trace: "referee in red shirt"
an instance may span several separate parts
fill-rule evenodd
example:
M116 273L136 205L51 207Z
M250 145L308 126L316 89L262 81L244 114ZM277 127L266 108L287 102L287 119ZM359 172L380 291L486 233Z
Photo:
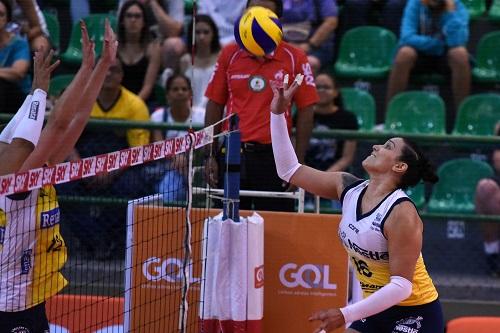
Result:
M288 74L291 83L299 72L304 75L304 82L294 95L293 102L298 110L296 118L296 136L295 149L300 163L303 163L313 125L313 107L319 98L315 87L313 74L305 52L285 42L281 42L273 53L262 57L256 57L243 50L235 43L230 44L223 48L217 62L214 73L205 93L208 100L206 108L205 127L222 120L225 106L227 115L234 113L238 114L241 137L241 181L240 188L244 190L286 191L290 185L284 184L277 174L271 145L270 122L270 106L273 96L271 85L272 81L281 84L285 75ZM293 200L243 197L240 202L240 209L248 209L282 211L293 211L295 207ZM221 152L213 151L207 162L211 171L209 179L210 185L223 187L224 157ZM246 7L259 6L268 8L281 17L282 11L282 0L249 0ZM286 113L289 131L293 127L290 107ZM216 134L220 131L220 126L215 129Z

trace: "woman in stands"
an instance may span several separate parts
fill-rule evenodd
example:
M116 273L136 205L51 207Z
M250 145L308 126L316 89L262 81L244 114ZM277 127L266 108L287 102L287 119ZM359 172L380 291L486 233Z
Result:
M204 95L206 89L215 69L215 66L221 47L219 40L219 35L217 26L210 16L201 14L196 16L195 33L195 53L194 62L190 53L186 53L180 60L180 71L190 78L196 83L193 87L193 97L192 106L205 108L208 99ZM192 38L193 28L191 22L187 36L189 48L192 44Z
M383 145L374 145L372 153L361 163L371 179L364 181L344 172L324 172L299 164L289 137L284 113L295 91L301 82L300 75L288 89L286 79L282 87L273 87L274 97L271 106L271 132L273 149L278 173L282 179L323 197L340 200L342 204L342 217L338 234L350 258L363 290L364 299L342 308L325 309L314 313L308 320L320 322L314 333L328 332L352 322L346 332L371 332L384 333L417 331L421 333L444 332L443 316L436 289L426 270L421 254L423 225L415 206L403 191L423 180L435 183L438 178L428 160L414 143L401 137L391 138Z
M66 247L59 230L60 213L54 186L50 185L27 192L8 196L0 196L0 332L20 332L43 333L50 331L45 308L45 301L60 291L68 283L60 272L67 257ZM13 172L21 172L62 162L72 149L86 124L97 95L104 80L109 67L115 59L117 43L110 25L106 22L104 46L100 61L95 66L94 45L90 40L85 26L82 21L82 46L84 57L79 71L56 105L48 120L47 124L41 132L45 110L45 99L51 73L58 63L51 65L52 52L45 58L42 50L35 55L35 77L33 85L33 95L28 97L18 113L0 134L0 155L9 157L2 159L0 175Z
M133 0L124 3L120 10L118 21L118 38L119 44L118 55L122 64L124 74L122 84L123 86L137 95L148 104L152 101L152 97L155 84L160 67L161 62L161 58L160 46L158 42L153 40L149 30L151 25L147 21L146 10L142 2Z

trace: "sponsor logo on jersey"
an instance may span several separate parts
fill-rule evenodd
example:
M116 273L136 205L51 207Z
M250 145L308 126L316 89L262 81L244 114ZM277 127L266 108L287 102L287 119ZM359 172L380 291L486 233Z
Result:
M6 215L4 211L0 209L0 245L3 245L5 239L5 235L7 220Z
M10 333L30 333L31 331L27 328L23 326L17 326L11 329Z
M28 118L33 120L37 120L38 113L39 109L39 102L37 101L33 101L31 104L30 111L28 117Z
M381 252L368 250L364 249L353 242L349 239L347 239L347 244L345 244L346 246L355 252L369 259L379 261L377 260L382 260L386 261L390 258L388 252Z
M359 229L357 227L350 223L349 226L350 229L354 231L355 231L356 235L357 234L359 233Z
M361 287L363 290L370 291L376 291L382 288L384 286L374 284L366 283L360 281Z
M406 333L418 333L422 325L421 322L423 319L422 315L417 317L410 317L402 319L396 322L396 325L394 329L393 328L393 333L397 333L401 332Z
M60 214L59 207L54 208L54 209L44 212L41 213L41 228L44 229L52 227L60 223Z
M262 92L266 87L266 81L264 77L256 75L257 76L251 76L248 82L249 88L254 92Z
M30 271L32 266L32 250L30 249L24 251L22 256L21 259L21 274L29 274Z

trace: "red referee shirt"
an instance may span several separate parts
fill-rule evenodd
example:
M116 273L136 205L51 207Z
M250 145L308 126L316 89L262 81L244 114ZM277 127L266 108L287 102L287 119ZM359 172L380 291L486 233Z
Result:
M262 59L258 59L240 48L237 44L230 44L223 48L219 57L212 77L205 93L206 97L218 104L225 105L227 114L238 113L240 120L239 124L243 142L253 141L265 144L271 143L270 126L270 105L273 95L269 82L274 81L281 85L285 74L290 76L289 82L292 83L297 74L301 73L305 75L303 83L295 93L293 101L299 110L316 103L319 98L317 93L311 68L303 51L283 41L275 51L273 55ZM287 109L286 116L289 130L291 130L292 122L290 109Z

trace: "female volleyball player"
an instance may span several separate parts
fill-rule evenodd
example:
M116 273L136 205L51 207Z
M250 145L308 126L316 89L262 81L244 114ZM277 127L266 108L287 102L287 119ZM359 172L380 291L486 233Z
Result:
M45 301L63 288L68 283L59 271L63 266L67 258L66 247L59 231L60 214L54 186L46 186L39 189L6 197L0 196L0 332L20 332L43 333L50 331L45 310ZM106 22L104 44L100 61L95 66L94 45L90 40L84 22L81 23L83 60L79 71L56 105L41 133L45 106L45 98L50 74L57 64L50 65L51 55L44 57L41 51L35 57L35 82L33 96L27 99L19 111L20 115L17 122L10 122L0 136L3 142L0 154L9 158L2 160L3 172L18 172L61 162L73 148L87 121L93 104L102 85L109 67L115 59L117 46L116 38L108 22ZM13 133L5 132L8 128ZM22 145L23 150L17 149Z
M329 332L352 321L351 327L345 332L375 332L380 333L404 332L435 333L444 331L443 316L437 292L426 270L421 254L423 225L415 206L403 191L422 180L434 183L438 180L433 168L417 146L409 140L399 137L392 138L382 145L374 145L372 153L361 163L371 179L364 181L344 172L324 172L299 164L289 137L284 112L302 79L300 73L289 88L287 77L282 87L273 87L274 96L271 106L271 133L273 150L278 173L282 179L323 197L340 200L342 204L342 217L338 234L350 258L364 292L364 300L340 309L336 308L322 310L313 314L308 320L321 322L313 333Z

